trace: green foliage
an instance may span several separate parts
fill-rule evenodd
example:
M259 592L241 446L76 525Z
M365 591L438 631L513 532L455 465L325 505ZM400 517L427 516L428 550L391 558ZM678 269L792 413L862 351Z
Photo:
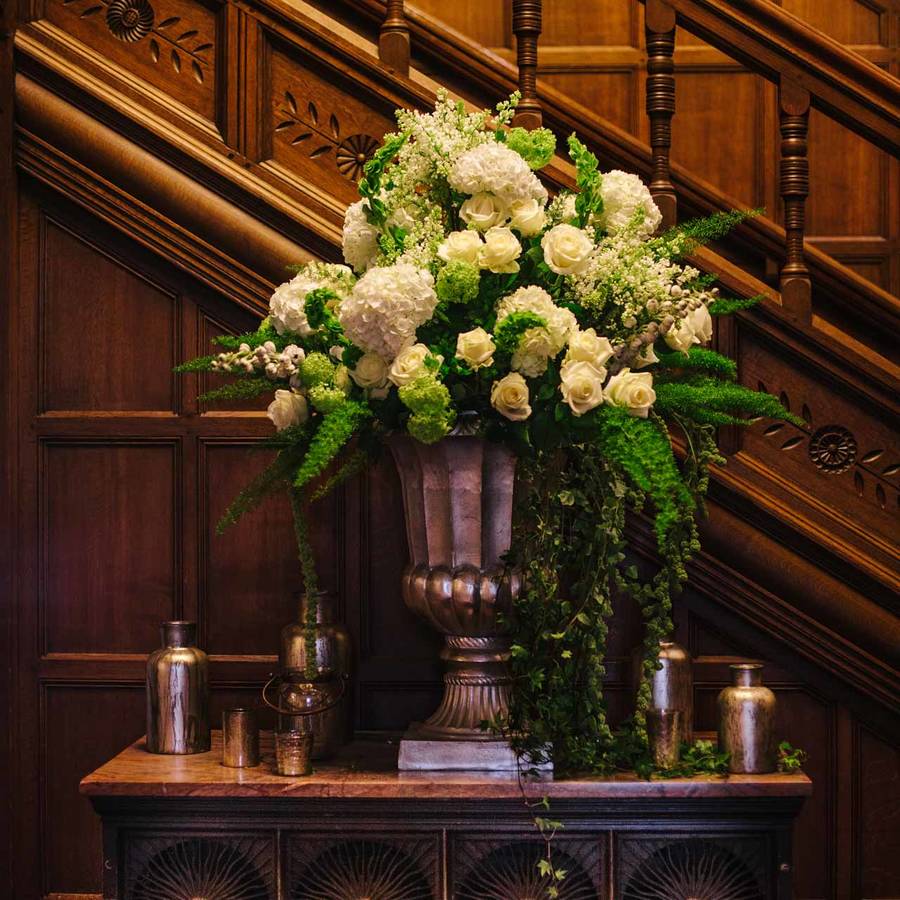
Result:
M603 201L601 191L602 177L599 171L597 158L573 133L568 140L569 154L576 166L576 182L579 192L576 197L576 204L577 224L582 228L590 222L592 216L599 215L603 210Z
M271 392L274 387L273 382L267 378L262 376L247 377L229 384L202 393L199 397L200 402L206 403L218 401L239 400L251 399L265 393Z
M368 222L379 227L385 223L386 213L384 204L380 197L382 176L387 166L397 154L407 139L407 134L396 134L388 137L383 145L375 152L370 160L364 166L364 175L358 186L360 196L367 200L366 208Z
M296 541L307 602L304 636L307 653L304 672L305 677L310 680L314 680L318 673L317 623L318 617L318 583L314 552L310 538L307 511L302 491L298 489L291 489L290 495Z
M707 217L690 220L675 226L659 237L648 242L647 247L656 257L676 260L691 254L699 247L725 236L737 225L762 213L763 209L733 210L725 212L717 212Z
M712 375L725 380L734 381L737 376L737 367L735 362L731 359L708 349L697 347L692 347L685 353L680 351L662 352L657 353L660 366L666 369L672 369L692 373Z
M516 350L523 334L532 328L546 326L546 320L535 313L528 311L514 311L503 318L495 328L494 337L497 353L511 356Z
M337 295L332 290L325 288L317 288L307 294L304 305L304 309L309 325L314 329L324 329L331 341L335 341L342 337L343 332L339 322L332 312L328 305L338 299Z
M675 460L667 429L655 418L642 418L629 415L625 410L605 405L598 410L599 438L604 453L621 466L632 480L653 502L656 509L654 527L661 549L665 548L669 532L687 517L692 516L695 506L694 501L683 481Z
M533 170L541 169L551 161L555 153L556 147L556 138L550 130L545 128L540 128L529 131L520 127L513 127L506 133L505 140L508 147L521 155Z
M310 388L319 385L330 384L334 378L335 366L325 353L314 352L306 355L300 367L300 376L304 385Z
M271 340L278 350L282 350L292 342L290 336L279 335L267 317L261 323L257 331L236 335L221 335L212 339L212 343L226 351L233 352L239 350L241 344L247 344L252 350Z
M720 298L711 302L708 306L710 314L714 316L721 316L730 315L736 312L753 308L766 298L763 294L748 298Z
M439 300L445 303L468 303L478 297L480 282L480 272L478 268L461 260L452 260L439 270L436 282L436 292Z
M701 424L720 425L733 424L744 425L749 423L737 414L785 420L799 426L804 425L803 420L793 415L782 406L778 398L766 393L753 391L741 385L710 378L696 378L689 381L657 382L655 386L656 398L655 408L662 414L673 414L691 419Z
M308 449L296 473L294 484L296 488L302 488L315 478L324 472L345 445L367 419L373 415L367 406L355 401L347 400L334 410L325 415L309 443Z
M808 754L803 750L798 748L794 748L788 741L782 741L778 747L778 771L786 773L793 773L799 771L805 763L808 758Z
M337 487L363 470L369 462L369 454L362 450L357 450L349 455L340 466L338 470L313 491L311 500L316 501L328 495Z
M198 372L213 371L212 364L216 359L216 355L209 355L196 358L192 360L178 365L174 367L173 371L180 374L194 372Z

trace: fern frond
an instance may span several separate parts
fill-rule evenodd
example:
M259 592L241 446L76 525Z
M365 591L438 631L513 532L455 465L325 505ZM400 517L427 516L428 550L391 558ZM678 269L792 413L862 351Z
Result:
M752 308L765 299L765 295L760 294L749 298L720 298L710 303L708 307L710 314L716 316L721 316L730 315L736 312Z
M663 382L655 385L656 397L655 408L661 413L672 412L705 424L747 424L747 420L736 418L738 414L783 420L802 427L805 423L785 409L777 398L767 393L754 391L741 385L710 378L699 378L686 382ZM728 417L726 421L717 420L722 415Z
M212 364L216 359L216 355L210 355L206 356L202 356L175 366L173 370L176 373L185 373L213 371Z
M265 377L254 377L239 380L201 394L198 399L202 402L251 399L267 392L273 391L277 385Z
M359 428L364 421L373 415L369 408L361 403L348 400L331 412L324 416L320 425L310 441L308 450L295 476L294 482L295 488L302 488L324 471Z
M678 351L659 353L658 357L660 365L667 369L677 369L708 374L730 381L736 380L737 374L737 367L735 362L731 359L708 349L697 347L692 347L685 353ZM667 373L661 373L661 378Z

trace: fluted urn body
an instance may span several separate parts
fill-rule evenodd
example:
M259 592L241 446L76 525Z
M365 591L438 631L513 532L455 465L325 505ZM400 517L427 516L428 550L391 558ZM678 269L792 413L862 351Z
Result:
M418 730L420 737L442 740L489 740L497 737L480 726L506 717L511 679L508 672L509 640L504 636L501 618L509 615L521 582L517 573L506 570L502 558L510 548L516 459L508 449L475 436L455 435L429 446L401 434L389 442L401 479L410 558L402 578L402 595L407 607L444 635L445 645L441 655L445 663L444 694L440 707Z

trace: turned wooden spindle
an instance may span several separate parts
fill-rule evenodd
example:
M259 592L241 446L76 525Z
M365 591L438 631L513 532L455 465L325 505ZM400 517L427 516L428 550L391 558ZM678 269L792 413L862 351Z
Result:
M513 122L516 125L530 130L541 126L542 122L541 108L537 96L536 84L538 55L538 41L542 28L542 0L513 0L513 12L512 16L513 30L517 40L517 61L519 77L519 89L521 96Z
M647 0L645 10L645 28L647 51L646 111L650 122L650 138L653 168L649 189L663 217L660 229L665 230L676 224L677 210L677 201L670 175L671 120L675 110L675 97L674 56L676 18L674 9L664 0Z
M809 165L807 153L808 122L810 105L810 92L782 76L778 93L781 140L780 151L780 191L784 206L785 242L785 261L780 273L780 288L784 310L799 320L808 324L811 320L811 281L804 257L805 203L809 186Z
M379 40L379 58L388 67L403 75L408 75L409 71L410 47L409 31L404 12L404 0L387 0L386 9L386 15L380 31Z

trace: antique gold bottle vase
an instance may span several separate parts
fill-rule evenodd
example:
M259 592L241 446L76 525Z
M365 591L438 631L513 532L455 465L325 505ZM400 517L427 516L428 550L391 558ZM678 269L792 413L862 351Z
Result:
M391 438L390 447L401 478L410 560L402 576L402 595L407 607L444 635L445 646L440 654L445 663L443 700L434 714L423 723L413 723L401 744L399 763L401 769L514 769L517 762L507 742L499 739L496 733L482 728L482 723L506 719L511 681L508 669L510 645L498 618L509 614L521 583L517 572L506 570L501 558L510 548L516 457L507 449L476 436L455 434L433 445L424 445L404 435Z

